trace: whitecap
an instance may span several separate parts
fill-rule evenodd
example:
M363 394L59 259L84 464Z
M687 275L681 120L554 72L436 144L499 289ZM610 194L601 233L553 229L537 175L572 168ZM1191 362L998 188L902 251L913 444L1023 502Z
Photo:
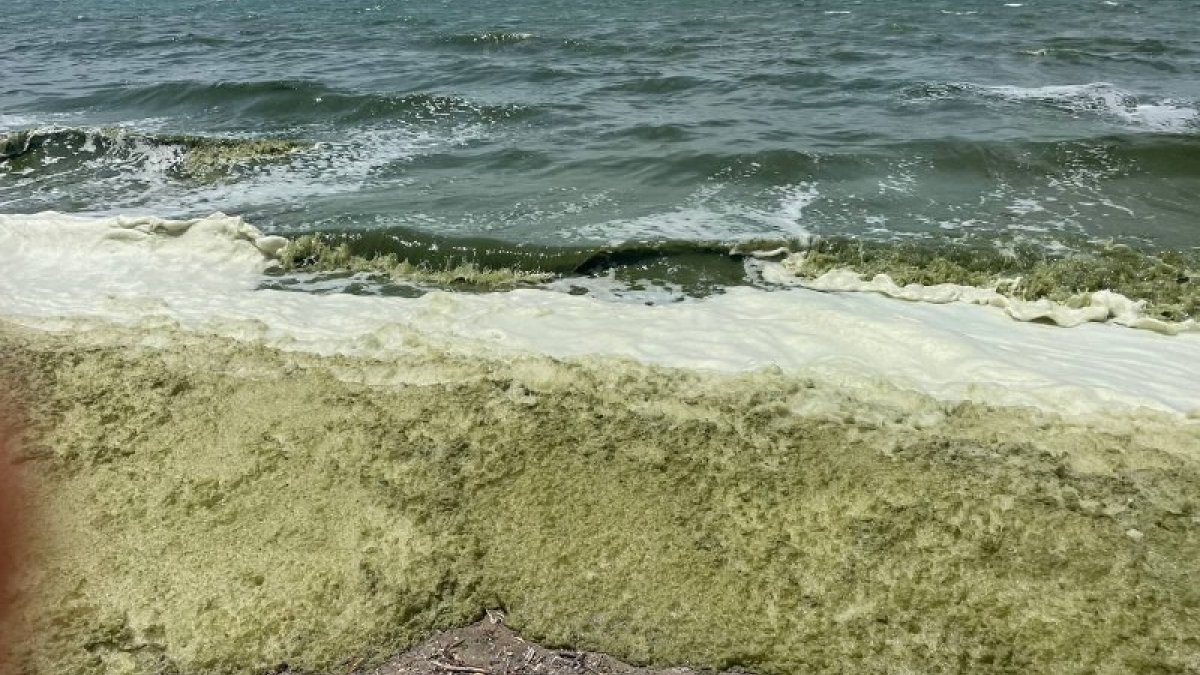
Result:
M1163 132L1184 132L1195 129L1200 117L1200 111L1188 103L1173 99L1150 100L1146 97L1121 89L1108 82L1095 82L1086 84L1025 87L1010 85L980 85L969 83L960 85L963 90L987 97L1012 102L1031 102L1049 106L1073 113L1092 113L1122 122L1128 125Z
M724 186L710 185L697 190L686 204L654 214L630 219L617 219L578 227L571 233L576 237L615 245L630 241L659 240L702 240L739 241L762 238L782 238L806 242L813 236L803 222L803 211L820 197L817 186L809 183L779 186L768 191L762 198L774 202L773 206L755 206L739 201L726 201L719 196Z

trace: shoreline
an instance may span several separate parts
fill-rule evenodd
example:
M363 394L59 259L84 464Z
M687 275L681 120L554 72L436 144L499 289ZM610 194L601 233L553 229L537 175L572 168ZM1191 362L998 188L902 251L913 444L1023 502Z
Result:
M295 293L270 286L267 273L285 239L265 235L239 218L217 215L198 220L168 221L155 218L86 218L44 214L24 219L0 218L0 261L10 274L0 279L1 314L26 325L81 331L108 324L184 330L273 345L287 350L357 355L402 362L410 356L409 342L437 344L488 360L540 354L558 358L618 358L666 366L738 373L776 367L795 374L817 372L828 378L879 379L944 399L986 401L1000 405L1028 405L1079 413L1140 406L1194 416L1200 409L1200 343L1191 335L1169 336L1093 323L1062 329L1011 320L1012 307L905 302L874 293L831 293L799 288L774 291L736 286L702 300L662 304L616 301L538 288L484 294L435 291L416 297L360 295L329 289ZM1105 297L1095 308L1070 310L1021 305L1021 313L1088 314L1097 309L1136 320L1137 309L1119 298ZM934 286L900 291L938 295L949 289ZM999 297L980 298L989 305L1004 304Z
M1200 629L1194 576L1200 555L1200 515L1190 497L1200 491L1200 425L1147 410L1081 415L935 399L877 381L851 382L767 371L730 375L643 365L623 360L459 356L412 337L405 362L359 356L320 356L166 328L121 328L54 334L9 325L0 331L5 378L27 382L33 424L21 457L47 510L31 617L34 636L23 656L30 672L259 673L285 662L305 672L332 672L348 659L379 664L437 630L465 625L487 608L505 608L509 624L530 640L610 653L633 662L745 669L760 673L877 671L883 669L1066 672L1190 667L1200 656L1192 638Z
M0 675L1200 675L1200 81L1193 1L1065 3L861 2L554 3L82 2L10 1L0 102Z

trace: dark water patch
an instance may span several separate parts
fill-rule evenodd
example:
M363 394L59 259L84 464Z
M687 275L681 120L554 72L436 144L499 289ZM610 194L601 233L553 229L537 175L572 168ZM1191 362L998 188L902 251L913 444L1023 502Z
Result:
M562 83L582 81L588 79L588 73L582 72L573 66L567 66L546 64L521 69L523 74L520 78L532 83Z
M615 139L624 138L645 141L673 143L690 140L696 136L695 132L690 129L689 125L669 124L643 124L627 126L607 133L603 137Z
M849 49L839 49L830 52L824 56L840 64L858 64L883 61L887 56L870 51Z
M1078 66L1093 67L1103 64L1123 64L1149 68L1163 73L1174 74L1181 72L1180 68L1172 58L1136 51L1131 52L1096 49L1086 45L1076 46L1048 44L1017 49L1017 53L1023 56L1032 57L1045 62Z
M343 232L322 232L296 237L281 254L282 271L335 272L365 272L466 290L491 290L538 283L560 277L594 277L610 275L626 282L643 282L673 286L690 296L704 296L728 286L749 284L743 259L759 250L798 249L800 243L781 240L731 243L716 241L674 241L630 242L616 246L541 246L474 237L453 237L432 235L403 227L384 230Z
M627 55L636 50L637 46L626 41L615 39L566 38L556 44L562 51L582 56L601 57L618 57Z
M137 49L176 48L189 46L220 47L236 44L236 40L226 37L186 32L177 33L145 38L121 44L119 49Z
M662 35L619 33L593 36L571 36L556 38L540 38L525 44L524 48L536 48L558 53L562 55L593 60L598 63L607 63L609 67L618 66L626 59L635 58L664 59L671 61L677 58L702 54L708 50L705 45L674 38L664 40Z
M475 160L477 168L498 171L539 171L547 169L554 165L553 157L547 153L538 151L518 148L503 148L496 151L476 155Z
M784 72L765 70L743 73L740 80L745 83L758 84L797 90L808 90L812 88L824 88L832 85L839 81L837 77L828 72L803 70L798 69Z
M1014 173L1033 171L1046 176L1068 173L1087 172L1115 177L1133 174L1139 174L1163 178L1172 177L1200 178L1200 137L1171 134L1135 134L1056 142L1026 143L1022 144L990 143L963 144L963 152L957 153L965 161L953 164L941 159L947 153L935 154L935 166L960 170Z
M466 153L449 151L443 152L432 152L409 159L404 165L405 170L469 171L501 171L538 172L547 170L555 166L553 156L542 151L518 148L489 146L489 149Z
M1123 175L1134 173L1165 177L1200 177L1200 136L1165 133L1111 134L1110 135L1054 141L1027 141L1023 142L963 139L935 139L893 143L870 143L872 137L867 135L858 140L871 150L849 156L865 162L877 162L887 160L918 159L921 165L935 172L961 172L997 176L1018 176L1032 172L1044 176L1091 171L1100 174ZM827 153L813 156L819 160L848 159L845 155Z
M769 145L766 149L747 152L706 151L704 128L721 128L719 121L700 124L695 128L671 124L649 124L620 127L596 137L607 144L619 139L639 145L626 153L574 159L522 150L478 154L441 153L416 160L425 168L465 168L475 161L489 169L521 166L541 170L557 166L561 171L602 172L636 176L655 185L689 185L712 180L749 185L784 186L815 181L830 183L860 180L904 167L914 181L943 180L948 176L971 177L982 184L1000 181L1007 185L1042 186L1114 179L1134 176L1191 180L1200 178L1200 136L1169 134L1131 134L1059 141L1019 142L981 141L962 139L886 142L870 132L843 138L856 147L846 152L843 144L827 143L819 150L800 150L783 147L791 138L734 140L722 145Z
M349 124L374 121L427 122L450 118L487 122L496 122L526 118L533 113L532 109L516 105L479 105L460 97L428 93L416 93L397 95L345 91L330 88L318 82L305 80L278 80L243 82L215 82L182 81L132 88L111 88L86 96L66 99L55 104L58 110L75 111L98 107L129 110L143 116L173 115L186 118L200 114L252 120L269 120L273 125L288 124L328 123Z
M802 151L778 149L747 153L707 153L685 152L674 153L652 160L656 166L651 170L648 166L645 173L664 181L678 181L713 178L755 183L759 182L775 185L784 185L800 183L812 180L816 175L821 162L821 155Z
M678 75L680 76L664 76L644 77L628 80L604 87L596 91L608 93L616 92L621 93L652 94L656 95L683 92L694 89L723 90L728 88L730 84L696 77Z
M1187 56L1197 53L1194 49L1175 42L1152 38L1125 37L1115 35L1074 37L1054 37L1039 43L1047 49L1080 51L1085 53L1114 55L1131 54L1154 56Z
M208 46L222 46L230 44L233 42L231 39L209 35L202 35L189 33L181 36L181 40L186 42Z

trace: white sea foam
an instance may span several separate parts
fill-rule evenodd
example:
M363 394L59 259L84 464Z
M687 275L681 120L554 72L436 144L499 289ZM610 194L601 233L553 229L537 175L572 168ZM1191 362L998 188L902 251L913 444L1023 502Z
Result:
M1015 198L1007 208L1008 212L1017 215L1028 215L1034 213L1043 212L1047 209L1035 199L1026 197L1027 198Z
M780 264L765 266L762 272L765 279L775 283L831 292L868 292L906 301L939 304L959 302L998 308L1014 320L1025 322L1043 322L1062 327L1074 327L1093 322L1104 322L1171 335L1200 332L1200 324L1191 319L1183 322L1166 322L1144 314L1145 301L1136 301L1115 292L1104 290L1094 292L1069 305L1045 299L1028 301L1009 297L993 289L947 283L933 285L913 284L899 285L889 275L880 274L866 280L852 270L843 268L831 270L814 279L801 279L794 274L791 263L797 256Z
M876 294L734 288L705 300L656 306L608 303L598 298L531 289L489 294L432 293L418 298L312 294L259 289L279 238L265 237L239 219L221 216L191 221L72 217L56 214L0 217L0 317L39 327L79 327L98 320L138 325L158 323L242 339L260 340L288 349L397 358L406 353L406 337L417 331L454 350L501 355L534 352L566 358L600 355L626 357L670 366L738 371L772 366L854 382L881 378L948 399L973 398L1001 404L1028 404L1075 412L1133 405L1186 413L1200 408L1200 338L1190 335L1173 337L1094 324L1069 330L1012 321L997 307L899 302Z
M436 131L405 128L373 129L356 129L343 140L317 143L311 150L296 153L285 163L264 165L254 175L243 177L235 182L213 184L198 190L190 185L185 192L169 184L152 204L161 204L175 198L194 209L205 204L220 204L235 208L242 206L294 200L298 194L309 200L313 196L341 194L361 190L382 169L440 149L459 146L484 135L485 129L480 125L468 124ZM394 186L403 183L391 177L388 184Z
M94 135L105 134L124 141L117 151L93 157L72 169L78 176L78 188L93 192L92 202L106 205L88 212L92 215L114 215L135 208L151 211L206 212L214 204L233 209L273 202L290 202L300 195L306 198L359 191L381 170L441 148L460 146L487 133L482 125L470 124L431 130L400 127L381 129L359 128L337 141L319 142L310 148L293 152L283 161L265 163L239 176L237 181L181 182L171 175L183 160L187 149L181 145L154 142L146 134L148 127L140 124L115 130L90 130ZM34 172L21 183L25 194L41 188L48 199L57 199L65 189L62 173L49 172L44 175ZM36 129L47 133L64 129L59 125ZM85 153L96 151L86 146L78 149ZM397 185L397 180L390 177L389 185Z
M671 210L631 219L621 219L586 225L575 229L573 234L582 238L606 242L615 245L634 240L660 240L664 239L733 241L769 237L795 239L803 242L811 240L811 232L803 225L803 210L820 197L816 185L805 183L774 188L766 197L775 203L770 207L754 207L741 202L724 201L720 196L721 186L712 185L697 191L686 205Z
M1149 100L1105 82L1096 82L1086 84L1025 87L1007 85L989 86L971 84L963 85L966 89L986 96L1014 102L1034 102L1076 113L1092 113L1108 117L1133 126L1164 132L1184 132L1195 128L1200 112L1189 104L1171 99Z
M36 123L31 117L9 114L0 113L0 133L2 133L31 126Z

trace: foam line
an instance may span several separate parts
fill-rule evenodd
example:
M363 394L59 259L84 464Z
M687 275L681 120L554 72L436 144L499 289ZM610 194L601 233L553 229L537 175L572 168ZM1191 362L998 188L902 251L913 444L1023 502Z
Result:
M1105 325L1083 325L1070 329L1014 322L999 308L960 304L935 305L903 302L873 294L734 288L705 300L654 306L614 303L535 288L488 294L431 293L419 298L311 294L257 289L280 242L238 219L220 215L192 221L74 217L42 213L35 216L0 216L0 315L30 325L65 326L96 320L131 325L153 322L318 353L349 353L395 358L405 354L406 337L416 331L460 352L511 355L533 352L563 358L613 356L676 367L736 372L775 367L794 372L818 372L838 380L882 379L946 399L970 399L1075 412L1139 405L1186 414L1200 409L1200 340L1194 335L1167 336Z

